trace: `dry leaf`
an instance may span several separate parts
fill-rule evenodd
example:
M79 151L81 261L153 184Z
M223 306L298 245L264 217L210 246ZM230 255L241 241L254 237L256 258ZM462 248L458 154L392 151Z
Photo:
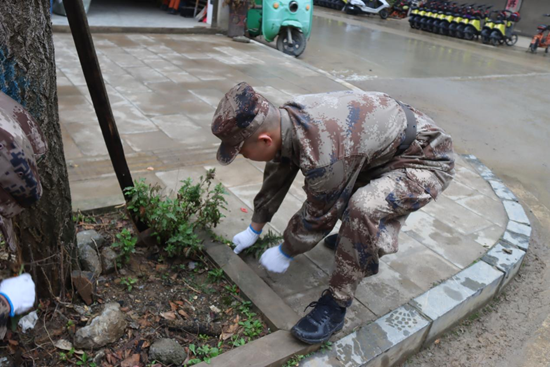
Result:
M151 345L149 341L148 342L147 340L143 342L142 347L143 349L147 348Z
M240 318L238 315L233 321L233 323L224 325L222 328L222 332L220 336L221 339L225 341L226 340L230 338L236 333L239 328L239 324Z
M146 168L148 169L146 170L150 171L154 171L155 170L154 167L151 166Z
M178 311L178 315L179 314L185 318L189 318L189 316L183 309L179 309Z
M505 248L503 248L503 251L508 254L512 254L513 253L512 250Z
M172 311L176 311L178 309L178 305L175 303L171 301L169 301L170 306Z
M121 364L121 367L130 367L139 366L140 360L140 355L138 354L133 354L125 359Z
M438 339L434 341L434 344L437 345L440 343L440 339Z
M8 343L11 345L15 346L19 345L19 342L15 340L10 340L12 339L8 340Z
M72 343L64 339L57 340L54 344L55 347L62 350L70 351L73 347Z
M184 304L184 302L180 301L175 301L173 302L180 306L183 306Z
M164 319L171 320L175 320L176 318L176 316L174 312L170 311L168 312L160 313L160 316L164 318Z

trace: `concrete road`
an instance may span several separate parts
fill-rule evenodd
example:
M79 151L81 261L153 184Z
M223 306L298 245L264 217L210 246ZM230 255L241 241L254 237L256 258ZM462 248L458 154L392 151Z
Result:
M383 91L428 113L441 126L453 135L456 152L475 154L502 179L530 209L537 235L524 271L525 281L521 286L523 290L499 306L502 313L511 317L501 321L500 329L510 334L509 341L473 349L467 346L477 343L478 337L487 332L483 322L499 328L490 317L481 321L481 332L475 331L448 341L447 355L442 356L438 348L431 348L406 365L411 366L431 366L448 359L450 365L464 366L477 365L460 360L465 355L473 355L471 360L486 361L483 365L515 366L550 366L550 352L541 353L541 347L549 341L550 329L550 296L548 291L550 258L547 240L550 226L550 117L550 58L540 54L533 55L525 52L529 39L521 39L516 48L504 47L497 48L409 29L408 22L393 20L383 21L378 18L351 17L338 12L317 7L313 25L313 33L302 60L364 90ZM487 360L487 352L496 355L495 364ZM537 300L536 304L519 306L527 301L518 298Z

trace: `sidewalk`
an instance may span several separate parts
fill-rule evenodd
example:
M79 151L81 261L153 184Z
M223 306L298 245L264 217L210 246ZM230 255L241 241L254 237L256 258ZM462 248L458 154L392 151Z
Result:
M301 62L257 43L241 44L222 36L212 36L96 34L94 39L118 127L134 179L143 177L170 190L177 189L179 182L188 177L198 178L208 168L216 167L216 177L228 190L229 212L215 232L228 238L245 228L251 219L253 197L261 186L263 166L240 157L229 167L220 167L214 158L219 142L210 132L211 117L219 100L230 87L241 81L246 81L275 104L280 105L295 95L347 89L346 84L341 84ZM361 282L343 330L332 338L343 346L346 334L357 348L369 348L370 341L360 332L384 322L385 332L373 334L388 348L375 347L372 351L377 358L388 352L397 334L404 340L414 335L408 342L409 349L392 350L391 363L409 354L457 321L492 297L515 274L523 257L521 250L509 250L516 262L503 274L479 259L500 240L509 223L510 210L520 210L510 201L512 209L503 206L502 197L509 191L470 157L470 163L457 156L457 177L437 201L410 216L400 236L400 252L382 258L380 273ZM58 73L59 109L74 208L82 210L123 203L122 197L109 160L70 35L54 34ZM288 325L304 314L305 306L318 298L326 286L333 267L333 254L322 245L295 260L285 275L268 274L252 257L240 259L225 246L208 246L209 253L279 331L273 338L289 341ZM304 177L299 177L269 227L281 234L292 214L300 208L305 197L301 189ZM435 330L438 317L425 318L419 314L430 315L421 299L431 292L437 295L427 305L442 305L455 311L454 303L475 300L474 305L455 313ZM238 366L243 352L238 355L217 357L212 363L221 366ZM387 317L404 307L409 318L387 324ZM308 350L304 345L285 342L291 354ZM260 341L246 346L264 354ZM268 361L258 357L254 365L269 365ZM283 347L274 363L285 359ZM486 278L476 278L475 269L480 269ZM284 310L288 316L284 321L278 310ZM444 289L445 294L437 296L438 289ZM493 271L496 278L486 279ZM408 304L415 296L417 304ZM443 317L451 311L439 311ZM431 324L434 333L427 335Z

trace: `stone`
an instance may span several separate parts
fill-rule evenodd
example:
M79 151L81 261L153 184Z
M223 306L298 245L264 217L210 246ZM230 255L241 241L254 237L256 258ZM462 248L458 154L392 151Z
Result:
M95 288L94 275L92 272L75 270L71 274L71 278L73 285L76 289L79 294L87 305L91 305L93 301L93 297L92 296L95 292Z
M120 304L115 302L105 304L102 312L98 317L94 318L89 325L78 330L75 336L75 347L87 349L97 349L115 341L123 336L127 323L124 314L120 309Z
M77 233L77 245L80 249L81 246L89 246L93 248L98 249L102 247L105 243L104 237L100 235L97 231L93 230L84 230L86 231L81 231Z
M100 366L102 362L106 355L105 351L103 350L101 350L93 357L92 361L98 366Z
M529 237L531 236L531 232L532 230L530 226L531 225L527 225L512 221L509 221L506 230L512 232L523 235Z
M471 164L474 169L485 179L488 180L494 180L497 178L496 177L488 167L481 163L478 158L473 155L464 155L463 158Z
M515 246L525 251L529 248L529 240L530 238L521 234L513 233L515 232L506 231L503 236L502 240Z
M18 324L24 334L28 330L33 330L38 320L38 316L36 311L34 311L24 316L19 320Z
M525 252L510 246L506 246L499 243L483 256L482 260L502 271L505 273L502 283L498 292L500 292L515 276L519 270L525 256Z
M502 182L494 180L488 180L489 183L498 197L503 200L508 200L517 201L516 197Z
M104 274L109 274L115 271L116 269L116 260L118 256L116 252L112 249L109 247L104 247L102 251L101 252L101 262L103 273Z
M501 271L495 269L482 260L469 267L442 283L409 302L414 307L433 321L426 339L424 346L428 345L432 342L440 335L475 310L485 305L496 293L500 285L504 275Z
M101 262L95 248L87 245L82 245L78 247L78 255L81 266L83 270L92 272L96 277L100 275L102 271L102 267Z
M503 203L508 216L510 220L523 224L529 225L530 222L522 206L518 202L506 200Z
M149 350L149 360L153 361L157 361L167 365L173 364L174 365L180 365L184 362L187 357L185 350L178 342L172 339L163 338L156 341L152 344Z

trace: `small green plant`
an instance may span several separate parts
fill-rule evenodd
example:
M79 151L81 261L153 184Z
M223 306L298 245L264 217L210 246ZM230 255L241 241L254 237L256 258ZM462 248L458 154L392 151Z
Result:
M122 277L121 280L120 284L121 284L124 286L126 286L128 292L130 292L135 284L139 281L138 280L137 278L126 277L128 278Z
M224 271L220 268L216 269L213 269L208 272L208 278L213 282L217 282L223 279L224 273Z
M74 321L70 319L67 321L66 328L69 329L73 326L75 325Z
M223 216L221 210L226 208L225 192L222 185L218 184L212 187L212 182L214 178L214 170L209 170L205 177L201 176L199 181L196 185L189 179L182 181L182 185L174 199L161 194L161 189L159 185L152 186L146 184L144 179L135 182L134 186L125 190L126 194L131 197L127 205L128 210L139 219L146 223L152 229L159 242L165 244L165 249L169 257L183 255L188 257L197 253L202 250L202 242L194 232L196 228L204 228L208 229L217 225Z
M230 285L232 286L227 285L224 287L227 291L235 295L238 295L239 291L238 287L237 286L233 284L234 285Z
M233 335L231 338L231 344L233 347L237 347L242 346L246 344L246 340L238 335Z
M203 334L199 334L198 337L199 340L204 341L208 341L209 337L208 335Z
M96 367L96 364L90 361L89 356L88 356L85 351L80 358L80 360L76 362L76 365L80 366L95 367Z
M247 337L253 338L261 334L263 327L262 323L257 319L247 319L249 320L239 322L239 325L243 326L243 331L244 335L249 336Z
M244 250L244 253L248 255L252 255L256 258L258 258L269 248L277 245L281 243L284 237L278 235L270 230L252 246Z
M190 366L199 363L203 361L209 364L211 361L211 359L219 355L221 351L222 342L219 342L217 347L212 347L206 344L199 347L197 347L193 344L188 345L189 351L193 353L194 358L190 359L185 366Z
M96 219L92 216L88 216L83 214L83 213L79 211L75 213L74 212L72 218L74 223L78 224L81 223L85 223L89 224L92 223L96 223Z
M243 301L239 307L239 312L240 312L248 318L252 318L256 316L256 313L250 311L250 308L252 304L250 301Z
M137 237L134 237L128 229L124 228L121 233L116 235L117 241L112 244L112 247L119 250L118 265L119 267L123 264L128 263L130 259L130 255L135 252L135 246L137 241Z
M299 366L299 362L301 361L309 355L295 355L288 361L282 366L285 367L292 367Z
M332 342L328 342L328 341L322 344L321 348L320 348L322 352L326 352L331 350L332 348Z

